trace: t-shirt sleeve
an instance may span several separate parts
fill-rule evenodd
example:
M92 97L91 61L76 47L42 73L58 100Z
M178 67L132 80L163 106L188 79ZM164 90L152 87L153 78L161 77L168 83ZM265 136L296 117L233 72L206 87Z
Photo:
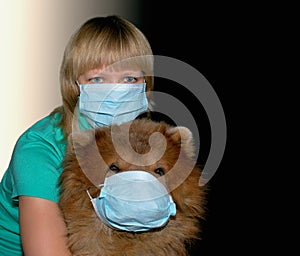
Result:
M12 195L13 199L18 200L18 197L22 195L42 198L57 202L59 198L59 186L58 181L62 168L62 155L54 140L44 137L37 133L29 132L22 136L21 136L16 145L12 158L11 166L13 175L13 191Z

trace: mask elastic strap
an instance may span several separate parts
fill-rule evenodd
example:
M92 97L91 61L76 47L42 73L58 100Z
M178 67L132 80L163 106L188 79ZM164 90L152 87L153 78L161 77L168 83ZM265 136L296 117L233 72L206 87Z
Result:
M88 190L86 190L87 193L91 201L93 199L90 194Z

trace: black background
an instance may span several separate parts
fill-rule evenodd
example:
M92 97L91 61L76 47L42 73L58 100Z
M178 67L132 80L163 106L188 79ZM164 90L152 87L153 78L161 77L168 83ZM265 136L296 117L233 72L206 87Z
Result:
M245 216L250 212L244 204L247 200L242 193L245 188L243 183L245 179L241 159L236 155L240 149L234 148L234 140L232 134L236 134L235 141L241 133L241 130L235 130L233 123L236 118L241 118L236 109L242 107L236 101L236 95L240 94L240 89L237 85L241 76L240 72L243 65L240 61L248 52L243 46L245 32L248 28L246 23L243 9L237 11L236 6L213 4L209 6L197 1L192 1L181 2L171 1L169 5L164 5L162 1L145 1L143 5L141 29L150 41L154 54L172 57L185 62L197 69L210 83L220 99L225 114L227 126L227 142L224 156L219 168L209 182L208 207L206 220L203 224L203 230L202 239L195 244L190 251L190 255L217 255L221 253L231 255L244 255L253 249L252 244L245 236L250 234L249 222ZM202 128L201 141L201 151L198 162L203 165L209 151L210 135L210 129L204 110L199 111L201 108L191 95L167 81L155 78L154 90L170 92L187 105Z
M293 184L299 178L292 178L299 168L289 168L291 157L290 145L295 143L294 123L298 114L293 114L293 110L297 109L294 98L299 93L292 93L297 87L292 76L299 73L295 70L296 53L298 48L297 31L297 8L291 3L253 1L249 2L183 1L153 1L143 1L142 22L142 29L151 43L154 54L173 57L189 64L197 69L210 83L220 99L225 114L227 127L227 139L225 153L219 168L209 182L208 210L201 241L194 245L190 255L211 256L220 255L269 255L275 253L283 255L291 255L294 247L299 248L293 233L296 229L293 206L297 206L297 200L292 200L293 196L298 194L293 190L299 187ZM189 106L199 124L206 127L200 136L202 141L207 136L205 143L209 144L209 126L204 111L199 111L198 106L189 105L190 95L185 96L181 89L175 90L165 81L155 80L155 89L170 91ZM204 163L210 146L206 146L200 153L200 163Z

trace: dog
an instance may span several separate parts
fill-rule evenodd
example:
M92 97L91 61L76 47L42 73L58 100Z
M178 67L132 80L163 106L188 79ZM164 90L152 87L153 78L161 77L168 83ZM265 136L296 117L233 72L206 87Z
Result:
M105 256L119 256L123 255L130 256L142 255L169 256L188 255L188 249L194 241L201 238L201 220L205 220L206 187L199 185L201 170L195 163L195 150L192 133L188 128L170 125L162 121L155 121L143 118L119 125L113 125L71 134L68 141L65 158L63 163L64 168L60 177L61 193L59 203L67 227L68 245L72 255ZM170 217L167 223L162 227L143 232L130 232L114 229L104 223L97 215L87 194L87 190L93 198L99 196L100 189L97 185L102 184L106 175L113 175L118 172L125 172L139 169L150 173L159 179L168 176L165 182L176 205L176 215ZM141 159L148 164L141 163Z

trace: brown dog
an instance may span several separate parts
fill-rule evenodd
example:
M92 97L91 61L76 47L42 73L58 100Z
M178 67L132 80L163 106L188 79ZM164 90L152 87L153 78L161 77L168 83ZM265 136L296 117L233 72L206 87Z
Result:
M205 187L199 185L201 170L195 166L193 140L191 132L187 128L170 126L163 122L156 122L145 119L141 119L128 123L79 133L75 133L70 137L64 164L64 170L61 176L61 196L59 204L64 215L68 231L69 247L73 255L104 256L111 255L115 256L122 255L132 256L141 255L169 256L187 255L186 245L198 237L201 232L200 219L204 218L205 210ZM169 220L165 226L149 231L136 233L116 230L109 227L97 217L86 191L87 189L93 198L99 196L100 191L97 185L102 184L106 174L112 175L116 172L123 172L137 169L146 171L158 177L165 177L165 182L176 205L176 216L171 216Z

